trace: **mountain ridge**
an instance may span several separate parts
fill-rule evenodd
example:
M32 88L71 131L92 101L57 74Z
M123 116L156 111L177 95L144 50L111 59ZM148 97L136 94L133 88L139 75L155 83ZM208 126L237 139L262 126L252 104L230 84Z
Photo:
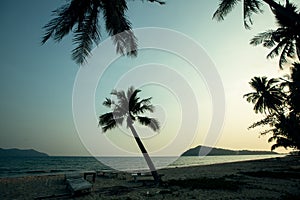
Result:
M6 149L0 148L0 157L48 157L49 155L45 153L40 152L33 149L20 149L16 148Z
M203 156L208 155L206 156L231 155L255 155L272 154L278 154L278 153L270 151L261 151L243 150L232 150L220 148L211 147L199 145L199 146L192 148L184 152L181 156ZM200 149L201 147L201 151L200 153Z

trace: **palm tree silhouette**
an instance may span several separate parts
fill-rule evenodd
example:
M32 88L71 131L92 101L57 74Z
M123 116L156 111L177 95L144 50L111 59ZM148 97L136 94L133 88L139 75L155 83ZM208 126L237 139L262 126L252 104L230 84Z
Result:
M78 64L82 64L86 61L86 57L90 55L94 43L97 45L100 41L100 31L99 20L100 14L102 14L108 34L113 37L113 41L115 44L117 53L124 54L131 56L136 56L137 43L136 38L131 29L131 24L124 13L128 10L126 0L72 0L64 5L53 11L54 18L49 21L43 28L45 31L42 41L42 45L52 37L54 41L58 42L71 32L73 32L73 42L77 47L72 50L72 58ZM150 2L156 2L163 5L165 2L158 0L147 0Z
M249 43L256 46L261 44L265 47L269 48L273 48L271 52L267 56L267 58L273 58L276 56L280 55L279 63L279 67L282 68L285 63L287 62L287 58L295 59L296 55L300 59L300 25L299 21L291 21L285 16L275 10L274 12L276 19L279 28L275 30L269 30L265 32L260 33L251 40ZM285 7L290 12L300 16L300 12L297 12L297 8L294 4L287 3Z
M242 0L244 1L238 0L221 0L221 1L218 8L215 12L213 16L213 18L219 20L217 21L224 20L224 19L228 13L230 13L233 9L238 3L243 2L244 22L244 24L245 28L249 29L253 23L252 19L252 15L254 14L261 13L262 11L261 6L262 8L263 2L267 4L272 9L270 10L278 12L282 15L286 17L291 21L296 21L300 24L300 16L295 13L291 12L286 8L273 0Z
M268 80L267 77L253 77L249 83L250 85L255 91L244 95L243 97L249 102L253 103L254 105L254 110L257 114L258 112L262 113L269 114L276 112L279 109L282 104L284 100L285 95L281 90L279 87L279 80L274 78L272 78Z
M157 172L155 167L147 151L137 133L133 125L137 121L143 125L150 127L154 131L159 131L159 122L155 119L144 116L140 116L146 112L154 112L154 107L150 102L152 98L140 99L137 95L141 90L130 87L127 92L114 90L110 93L117 97L117 103L111 99L107 98L103 103L103 105L113 110L112 111L104 114L99 117L99 124L104 132L114 128L118 125L122 125L125 120L128 127L131 131L145 159L154 179L156 183L160 183L160 177Z

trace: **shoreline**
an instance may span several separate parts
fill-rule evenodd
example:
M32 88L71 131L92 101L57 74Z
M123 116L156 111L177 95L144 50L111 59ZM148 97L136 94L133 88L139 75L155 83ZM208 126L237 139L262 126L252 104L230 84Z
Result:
M144 183L140 182L135 183L130 174L120 173L118 178L96 177L96 181L93 185L92 193L87 195L74 198L83 200L106 199L168 199L172 200L177 199L295 199L300 196L300 156L283 156L285 157L235 162L219 164L182 167L163 169L159 170L159 174L164 174L163 179L164 185L160 186L153 186L150 181ZM0 199L33 199L39 197L63 194L68 194L64 180L64 174L58 175L40 175L21 177L14 177L0 178ZM67 195L62 199L74 199ZM47 198L51 200L56 198ZM206 188L210 185L211 188ZM225 188L228 186L232 188Z
M200 157L202 156L186 156L178 157L176 161L173 158L173 162L167 166L157 166L157 169L167 169L187 167L200 166L219 164L235 162L240 162L252 160L265 159L271 159L277 157L283 157L288 155L277 154L271 155L267 154L263 155L243 155L242 157L238 155L226 155L206 156ZM15 178L33 176L42 176L55 175L59 175L67 173L81 173L87 170L102 170L101 166L100 164L98 169L93 168L85 169L87 168L81 169L67 169L69 170L63 169L52 168L44 169L29 169L25 171L8 172L6 173L0 174L0 178L8 178L10 177ZM127 169L119 170L124 172L143 171L147 171L149 167L145 166L145 168L136 169L132 170L131 169ZM187 163L186 161L180 162L180 160L185 158L190 159L192 158L192 163L188 159ZM152 157L152 159L158 158L160 159L164 158L168 159L171 157ZM216 158L223 158L223 160L215 159ZM91 157L87 157L90 158L95 159L97 158ZM144 159L141 157L133 157L138 158ZM72 158L71 156L66 158ZM64 158L63 156L59 158Z

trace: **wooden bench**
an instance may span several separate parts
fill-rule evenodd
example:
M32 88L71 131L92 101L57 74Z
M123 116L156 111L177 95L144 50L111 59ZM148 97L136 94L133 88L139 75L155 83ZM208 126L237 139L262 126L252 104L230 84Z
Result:
M65 176L65 180L67 184L67 189L71 191L72 196L83 194L90 193L92 188L92 184L86 180L79 174L66 174Z
M138 179L140 180L148 180L150 176L151 178L152 176L153 175L149 172L145 172L147 173L132 173L131 175L133 178L135 183L136 182L138 181ZM159 174L159 176L160 180L163 175L164 177L164 174ZM146 179L145 178L146 176Z

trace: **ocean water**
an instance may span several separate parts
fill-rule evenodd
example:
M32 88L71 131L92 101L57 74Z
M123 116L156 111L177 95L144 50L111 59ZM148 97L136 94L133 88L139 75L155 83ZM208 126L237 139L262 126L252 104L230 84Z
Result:
M21 158L7 157L5 158L0 158L0 177L16 177L32 175L38 175L61 174L72 172L80 172L90 170L112 169L112 168L125 171L147 170L148 169L143 157L102 157L97 159L93 157L37 157ZM213 164L231 162L280 157L284 155L236 155L234 156L220 156L192 157L182 157L178 158L170 157L156 157L152 158L154 163L157 168L168 168L189 166Z

